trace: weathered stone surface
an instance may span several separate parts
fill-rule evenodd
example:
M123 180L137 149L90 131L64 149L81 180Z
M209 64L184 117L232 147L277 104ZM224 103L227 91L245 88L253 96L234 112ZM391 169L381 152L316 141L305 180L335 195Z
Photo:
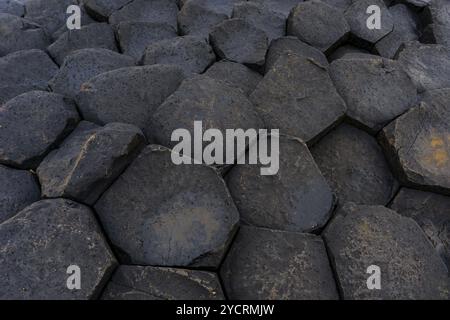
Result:
M280 129L282 133L298 137L308 143L336 123L344 114L346 108L344 102L337 92L329 76L326 66L321 65L314 60L291 53L286 53L277 61L257 87L250 97L256 109L263 119L267 127L275 129Z
M353 40L359 44L369 46L375 43L390 33L391 33L394 27L394 20L383 0L359 0L353 2L350 7L347 8L345 12L345 17L348 22ZM380 29L369 29L367 26L367 20L369 17L367 10L370 5L377 5L381 10L382 21Z
M245 130L252 128L257 129L262 128L262 123L249 100L240 90L230 87L224 82L207 77L203 75L198 75L183 82L175 93L170 96L163 104L156 109L151 120L151 124L145 132L149 136L154 137L158 143L171 148L179 142L171 141L171 136L173 131L179 128L187 129L194 137L194 121L203 121L203 130L212 129L219 129L225 137L225 129L236 128L241 128Z
M425 7L431 5L429 4L433 2L433 0L399 0L402 2L408 3L413 5L417 7Z
M312 0L299 3L291 12L287 21L287 34L292 35L324 52L328 52L338 45L341 41L345 40L350 30L350 27L345 18L341 10L317 0Z
M9 101L0 108L0 163L10 165L21 168L35 168L46 154L72 131L79 120L79 116L75 104L61 95L42 91L33 91L21 95Z
M40 50L33 49L16 52L0 58L0 103L4 103L8 100L22 93L33 90L46 90L48 86L48 82L55 74L58 70L58 68L46 53Z
M414 220L402 216L393 211L381 206L360 206L350 203L342 208L323 234L338 280L343 299L449 299L447 268L421 229ZM380 267L381 277L381 290L369 290L367 284L367 268L372 265Z
M14 169L1 165L0 166L0 224L13 216L27 206L40 199L40 189L33 174L27 171Z
M182 69L176 66L160 65L153 66L133 67L119 69L108 72L95 77L83 84L80 92L77 97L79 108L83 115L84 119L101 124L105 124L111 122L120 122L133 124L142 129L146 127L153 112L164 100L176 90L184 78Z
M375 48L381 56L392 59L395 55L402 44L410 41L417 40L419 33L418 26L419 22L415 12L404 4L398 4L388 9L394 21L394 28L392 32L387 35L375 44Z
M190 0L185 2L178 15L178 23L179 29L182 35L196 35L207 39L211 30L214 26L231 17L234 2L241 2L241 0Z
M78 50L67 56L57 74L50 80L49 84L53 91L64 95L73 98L77 95L80 90L83 83L100 74L117 69L126 67L130 67L135 65L133 58L106 49L92 48Z
M141 59L146 47L158 41L166 39L177 37L177 32L174 27L164 23L140 22L122 22L118 24L117 31L118 39L122 52L133 57L137 60Z
M220 58L244 64L260 66L264 65L265 56L268 45L268 40L265 32L255 27L244 19L229 19L215 26L211 31L209 39L216 53Z
M109 17L109 24L117 24L124 21L163 23L169 24L175 28L177 27L177 19L178 7L175 0L154 0L150 1L146 0L135 0L130 2L118 10L112 13Z
M116 261L100 231L92 211L87 207L68 200L57 199L39 201L26 208L12 218L0 224L0 265L2 271L0 275L0 299L89 299L97 296L116 265ZM80 268L81 276L81 290L70 290L67 286L68 275L67 270L70 265L76 265Z
M338 91L346 102L347 106L347 115L353 120L371 132L376 133L392 120L415 105L417 101L417 90L414 84L396 61L384 59L379 57L373 57L365 59L339 59L333 62L330 67L330 75Z
M286 20L284 15L280 13L271 10L267 7L259 4L255 2L250 1L248 2L240 2L236 4L233 9L232 18L238 18L243 19L249 22L256 27L264 31L268 38L269 43L274 39L284 36L286 31Z
M326 300L339 299L338 294L324 244L321 238L315 235L278 231L261 228L242 226L221 269L221 274L226 291L230 299L261 300Z
M446 264L450 272L450 197L440 195L407 188L402 188L390 206L394 210L404 216L414 219L419 225L433 244L436 250Z
M262 176L260 171L261 165L247 164L234 166L227 175L227 183L231 194L239 210L243 222L256 226L289 231L311 232L324 226L330 217L334 202L332 191L316 165L306 145L299 139L281 136L280 141L279 162L279 171L274 175Z
M340 47L333 52L329 57L330 61L333 61L339 59L348 59L346 58L355 59L366 59L379 58L378 56L370 54L370 52L364 49L359 48L352 45L347 44Z
M0 0L0 13L5 13L15 15L20 17L24 15L25 11L25 9L24 4L18 1L14 0Z
M169 64L176 65L182 68L186 76L190 76L195 73L202 73L210 65L215 62L216 58L212 48L209 45L204 39L192 36L185 36L164 40L162 40L149 45L145 51L143 58L143 65L164 64Z
M390 171L381 149L377 144L375 139L365 132L346 124L342 124L325 137L310 150L317 164L337 195L341 204L350 201L362 204L373 204L386 205L395 193L397 188L397 184Z
M450 113L448 99L446 105L441 105L437 103L422 103L397 119L384 129L380 134L380 141L385 149L392 166L394 167L401 182L406 185L444 193L450 196Z
M123 261L143 265L212 267L218 266L236 229L239 219L239 215L223 181L212 168L201 165L173 165L171 158L171 150L160 146L151 145L146 147L131 165L101 197L95 207L104 228Z
M398 56L398 60L404 69L412 79L420 91L430 90L450 87L450 50L441 45L428 45L422 44L416 41L407 43L401 48Z
M134 0L83 0L84 7L89 14L95 18L100 21L107 21L109 16L115 11L120 9Z
M12 52L29 49L44 49L49 45L49 40L44 31L40 26L30 21L11 14L0 13L0 56L6 55Z
M429 24L426 26L421 39L422 42L442 44L443 45L450 49L450 2L446 0L429 0L429 5L424 8L424 21Z
M322 52L315 48L299 40L298 38L290 36L286 36L272 41L270 45L266 56L265 67L265 72L267 73L281 56L286 53L291 52L303 57L313 60L318 64L324 66L328 66L328 62L326 56Z
M282 14L287 18L292 9L301 2L305 1L303 0L251 0L261 4L262 4L266 6L270 9L278 13Z
M140 129L132 125L117 123L110 123L103 127L83 121L62 144L59 149L52 151L42 162L38 167L37 172L42 188L42 196L50 198L63 197L73 199L77 201L92 205L133 160L145 145L145 139Z
M353 0L321 0L322 2L335 7L343 11L344 11L351 5Z
M122 265L117 269L102 296L102 300L223 300L224 296L217 275L211 272L199 271L182 269L153 267L131 266Z
M62 65L65 57L76 50L87 48L102 48L117 51L117 48L113 29L107 23L93 23L82 27L78 30L69 30L62 34L53 44L48 47L48 51L50 54L59 65Z
M263 77L258 73L241 64L227 61L223 60L212 65L205 73L205 75L211 78L224 81L230 86L241 90L247 96L251 94Z

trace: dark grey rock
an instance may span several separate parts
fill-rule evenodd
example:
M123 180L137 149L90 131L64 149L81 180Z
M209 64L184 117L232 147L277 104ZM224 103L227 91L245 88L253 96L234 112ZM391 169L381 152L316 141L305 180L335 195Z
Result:
M0 224L13 216L27 206L40 199L40 189L33 174L27 171L14 169L1 165L0 166Z
M165 23L177 29L177 18L178 8L176 0L154 0L150 1L146 0L135 0L128 3L118 10L112 13L109 17L109 23L116 25L123 21L144 22Z
M49 40L43 29L38 25L30 21L11 14L0 13L0 56L6 55L13 52L22 50L33 49L44 49L49 45Z
M359 44L371 46L393 31L394 25L394 20L383 0L360 0L356 1L353 1L352 5L345 10L345 17L348 22L353 40ZM372 5L377 5L381 10L381 29L369 29L367 26L367 21L370 16L367 12L368 7Z
M151 144L145 149L109 189L104 193L95 206L97 212L104 228L123 261L141 265L178 266L217 267L221 260L236 229L239 219L239 215L223 181L212 168L201 165L174 165L171 159L171 150Z
M63 300L72 299L89 299L96 298L116 266L116 261L103 236L92 211L87 207L68 200L60 199L39 201L26 208L12 218L0 224L0 265L2 272L0 276L0 299L36 300L47 299ZM67 286L69 275L66 270L72 265L76 265L80 268L81 282L81 290L70 290Z
M79 116L75 104L61 95L42 91L33 91L21 95L9 101L0 108L0 163L21 168L36 168L41 160L50 150L67 136L74 128L79 120Z
M395 55L402 44L409 41L417 40L419 36L419 32L418 28L419 24L418 18L415 12L407 6L403 4L398 4L388 9L394 21L394 28L392 32L387 35L375 44L375 48L381 56L392 59Z
M278 13L282 14L287 18L292 9L301 2L305 1L303 0L251 0L253 1L264 5L270 9Z
M340 47L333 52L329 57L330 61L333 61L339 59L348 59L346 58L355 59L369 59L378 58L377 56L372 54L368 51L364 49L348 44Z
M241 90L247 96L251 94L263 77L258 73L241 64L224 60L212 65L205 73L205 75L213 79L225 81L228 85Z
M329 52L347 37L350 27L345 18L341 10L317 0L313 0L299 3L291 12L287 21L287 34L292 35L324 52Z
M154 113L150 125L145 132L149 136L154 137L158 143L168 147L173 147L179 143L171 140L172 132L179 128L187 129L194 137L194 121L199 120L203 121L203 130L212 129L219 129L224 137L227 129L240 128L244 130L253 128L257 130L263 126L261 121L247 97L239 90L229 86L224 82L207 77L203 75L198 75L183 82L175 93L165 100L165 102L158 107Z
M435 248L446 264L450 272L450 197L440 195L407 188L402 188L390 206L395 211L404 216L414 219L419 225L433 244Z
M216 61L216 58L212 48L209 45L204 39L192 36L184 36L165 40L162 40L149 45L145 51L143 58L143 65L164 64L169 64L176 65L182 68L186 76L190 76L194 73L203 73L207 67Z
M117 69L126 67L130 67L135 65L133 58L106 49L94 48L77 50L65 58L64 62L55 76L50 80L49 84L53 91L67 96L73 98L77 95L80 90L83 83L100 74Z
M261 165L247 164L234 166L227 175L227 185L239 211L243 222L256 226L289 231L309 232L319 229L324 226L330 217L334 203L332 191L314 161L306 145L299 139L281 136L279 143L279 171L274 175L262 176L260 171Z
M425 7L424 12L424 20L429 23L425 28L421 38L421 42L442 44L443 45L450 49L450 2L446 0L428 0L429 4Z
M343 299L380 299L393 300L434 299L449 299L447 268L426 236L414 220L402 216L393 211L381 206L360 206L350 203L342 208L323 234L338 280ZM373 264L380 268L381 290L369 290L367 284L370 275L366 269Z
M117 48L113 29L107 23L93 23L82 27L78 30L69 30L64 33L51 45L47 48L49 53L59 65L62 65L65 57L76 50L87 48L102 48L117 51Z
M38 177L42 187L42 196L50 198L63 197L73 199L77 201L92 205L133 160L145 145L145 139L141 131L136 127L128 124L112 123L102 127L83 121L62 144L59 149L53 151L42 161L37 170Z
M441 105L437 103L422 103L397 119L384 129L380 134L380 140L387 153L388 157L400 180L404 185L417 187L450 195L450 112L447 99L446 105Z
M238 18L243 19L249 22L256 27L264 31L268 38L269 43L274 39L284 36L286 32L286 20L284 15L280 13L271 10L267 7L259 4L255 2L250 1L248 2L240 2L236 4L233 9L232 18Z
M429 6L433 1L434 0L399 0L401 1L412 5L420 8L423 7Z
M362 59L359 58L339 59L333 62L330 67L330 75L335 85L337 90L346 102L347 106L347 115L352 119L372 133L376 133L396 117L405 112L416 104L417 100L417 90L414 84L410 78L396 61L380 58L382 57L369 57Z
M25 7L24 4L18 1L14 0L0 0L0 13L6 13L18 16L20 17L24 15L25 11Z
M402 66L417 86L420 92L430 90L450 87L450 50L441 45L430 45L422 44L416 41L406 43L398 54L398 60Z
M286 53L291 52L303 57L313 60L317 63L325 67L329 65L326 56L322 52L315 48L299 40L298 38L290 36L286 36L272 41L269 47L266 57L265 72L267 73L281 56Z
M102 295L102 300L223 300L224 296L222 290L219 280L216 274L210 272L171 268L130 266L122 265L117 269Z
M47 54L41 50L33 49L16 52L0 58L0 103L4 103L8 100L25 92L33 90L46 90L48 87L48 82L55 74L58 70L58 68Z
M164 100L176 90L184 78L182 69L176 66L162 65L153 65L155 66L132 67L119 69L98 75L82 85L82 88L77 97L79 108L85 119L100 124L105 124L111 122L122 122L136 125L143 130L146 127L153 112Z
M93 17L100 21L107 21L109 16L115 11L120 9L134 0L83 0L84 7L87 12Z
M352 4L353 0L321 0L322 2L335 7L343 11L344 11Z
M326 67L309 58L290 53L286 53L277 61L259 84L250 97L252 102L268 128L280 129L282 133L298 137L306 142L310 142L332 126L343 117L346 108L344 102L337 92L330 78Z
M146 47L158 41L166 39L177 37L177 32L174 27L164 23L140 22L122 22L118 24L117 31L118 41L119 41L122 52L133 57L138 61L142 58Z
M319 236L291 232L287 232L244 226L240 230L221 269L221 274L225 288L229 298L235 300L330 300L339 299L338 293L323 241Z
M365 132L346 124L342 124L325 137L310 150L317 164L337 195L341 204L350 201L361 204L386 205L395 193L397 188L397 184L391 172L382 152L375 139Z
M211 31L209 39L217 55L221 58L240 63L251 65L260 66L264 65L265 56L268 46L268 40L264 31L255 27L244 19L229 19L215 26Z

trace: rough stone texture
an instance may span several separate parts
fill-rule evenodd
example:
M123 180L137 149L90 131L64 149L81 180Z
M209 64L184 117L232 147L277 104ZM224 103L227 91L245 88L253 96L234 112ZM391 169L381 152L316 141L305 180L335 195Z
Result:
M419 24L418 17L414 11L405 5L402 4L398 4L388 9L394 21L394 28L392 32L387 35L375 44L375 48L381 56L392 59L402 44L411 41L418 39L419 32L418 28Z
M286 37L283 37L272 41L267 52L265 64L265 72L267 73L272 67L279 58L286 53L290 52L309 59L314 60L318 64L324 66L328 66L328 62L326 56L322 52L311 46L301 41L295 37L290 36Z
M205 73L205 75L211 78L218 80L224 81L230 86L241 90L247 96L251 94L263 77L258 73L241 64L227 61L223 60L212 65Z
M324 236L338 280L343 299L449 299L447 268L423 232L414 220L402 216L382 206L359 206L349 203L342 208L324 232ZM372 265L379 266L381 273L381 290L369 290L367 286L367 268Z
M292 9L301 2L305 1L303 0L252 0L258 3L262 4L266 6L270 9L278 13L282 14L287 18Z
M215 62L216 58L212 48L209 45L204 39L192 36L186 36L158 41L148 46L144 53L143 60L143 65L164 64L169 64L176 65L182 68L186 76L190 76L195 73L202 73L210 65Z
M322 2L335 7L339 9L344 12L348 7L352 4L353 0L321 0Z
M145 129L153 112L170 94L176 90L184 78L182 69L175 66L154 65L154 66L133 67L114 70L95 77L83 84L80 92L77 97L79 108L83 115L84 119L101 124L105 124L111 122L122 122L136 125L141 129Z
M342 41L347 37L350 27L341 11L334 7L317 0L313 0L299 3L290 13L287 23L287 34L292 35L324 52L328 52L338 45Z
M214 26L231 17L234 2L241 2L241 0L190 0L185 2L178 15L178 24L181 35L194 35L205 38L207 39L210 32Z
M58 70L58 68L46 53L40 50L34 49L16 52L0 58L0 103L2 104L20 94L32 90L46 90L48 86L48 82L55 74Z
M212 29L209 39L217 55L221 58L240 63L251 65L260 66L264 65L265 57L268 45L268 40L265 32L255 27L244 19L229 19L219 24Z
M348 22L353 39L356 43L369 46L374 44L393 31L394 25L394 20L383 0L359 0L353 2L350 7L347 8L345 12L345 17ZM382 20L380 29L369 29L367 26L367 20L370 16L366 13L369 6L376 5L381 9L381 13Z
M424 42L441 44L450 49L450 2L446 0L431 0L424 10L424 19L427 24L420 40Z
M50 54L59 65L62 65L65 57L76 50L87 48L102 48L117 51L117 48L113 29L107 23L93 23L83 27L79 30L70 30L63 33L53 44L48 47L48 51Z
M261 164L255 165L248 164L235 166L227 175L227 183L231 194L241 215L241 220L245 223L261 227L290 231L308 232L316 230L324 226L330 217L334 202L332 191L316 165L307 147L302 141L295 138L281 136L279 142L280 146L279 157L279 171L274 175L262 176L260 172Z
M20 2L15 0L0 0L0 13L6 13L18 16L23 16L25 12L25 8L23 4L23 3Z
M142 265L177 266L217 267L220 262L235 231L239 220L239 215L223 181L212 168L201 165L174 165L171 160L171 150L151 144L142 151L138 157L98 201L95 207L104 228L122 261Z
M435 248L446 264L450 272L450 197L435 194L406 188L402 188L390 206L395 211L404 216L414 219L419 225L433 244Z
M117 69L126 67L130 67L135 65L134 61L131 57L112 51L104 49L87 48L89 49L84 49L78 50L68 56L55 76L50 80L49 85L54 92L60 93L74 99L80 90L83 83L100 74Z
M146 0L134 0L113 13L109 17L109 24L117 24L123 21L166 23L176 28L177 26L177 19L178 7L175 0L154 0L150 1Z
M400 0L400 1L413 5L417 7L425 7L429 5L434 1L432 0Z
M384 129L380 134L380 140L393 167L402 183L409 186L413 186L450 195L450 112L447 99L446 105L441 105L437 103L422 103L397 119Z
M95 18L100 21L107 21L109 16L115 11L120 9L134 0L83 0L84 7L89 14Z
M39 163L46 154L72 131L79 120L79 116L77 112L75 104L61 95L57 94L40 91L33 91L21 95L9 101L0 108L0 163L21 168L36 168Z
M284 36L286 32L286 20L283 14L270 10L269 8L263 5L257 4L259 3L248 1L250 2L240 2L236 4L233 9L232 18L238 18L243 19L249 22L256 27L264 31L268 38L269 43L274 39Z
M333 52L329 57L330 61L333 61L339 59L348 59L346 58L355 59L366 59L379 58L375 55L371 55L369 51L354 46L349 44L347 44L340 47Z
M390 171L381 149L377 144L375 139L363 131L346 124L342 124L328 135L312 148L311 152L317 164L337 195L341 204L350 201L361 204L386 205L395 193L397 188L397 184Z
M176 29L172 26L163 23L141 22L122 22L118 24L117 31L118 40L120 44L120 47L123 53L134 57L137 61L141 59L146 47L158 41L176 37L177 33Z
M107 300L223 300L224 296L217 275L210 272L181 269L154 267L128 266L122 265L117 270L102 295L102 299Z
M262 128L262 123L249 100L240 90L230 87L225 83L221 81L213 79L203 75L200 75L184 81L176 92L169 97L154 113L150 125L145 132L148 136L154 137L158 143L169 147L174 147L179 142L171 141L171 136L173 131L179 128L187 129L194 137L194 121L198 120L203 121L203 130L212 129L219 129L225 137L225 129L236 128L240 128L246 130L251 128L256 129Z
M0 266L2 271L0 275L0 299L6 299L89 299L97 296L116 265L116 261L103 236L91 210L87 207L68 200L57 199L40 201L29 206L13 217L0 225ZM79 266L82 277L80 290L69 290L66 285L69 275L66 269L71 265Z
M414 106L417 101L417 90L414 84L398 63L394 61L380 58L381 57L372 57L365 59L340 59L333 62L330 67L330 75L338 91L346 102L348 110L347 115L353 120L371 132L376 133L392 120Z
M326 67L319 64L314 60L291 53L286 53L278 60L255 89L250 98L268 128L280 129L282 133L298 137L309 142L333 125L343 116L346 108L344 102L337 92L330 78Z
M221 269L221 274L226 291L230 299L261 300L330 300L339 298L324 244L320 237L313 235L290 232L285 232L253 227L242 227L239 232Z
M38 25L26 19L21 18L17 16L9 14L0 13L0 57L16 51L31 49L44 49L49 45L49 40L43 29Z
M0 165L0 224L13 216L27 206L40 199L40 190L35 178L31 172L13 169L2 165Z
M409 42L400 49L401 50L398 55L398 60L421 92L423 91L450 87L450 50L441 45L425 45L418 42Z
M42 162L38 168L37 172L42 188L42 196L50 198L63 197L68 198L91 205L95 203L98 198L136 157L145 144L145 139L140 129L132 125L117 123L111 123L102 127L83 121L57 150L51 152Z

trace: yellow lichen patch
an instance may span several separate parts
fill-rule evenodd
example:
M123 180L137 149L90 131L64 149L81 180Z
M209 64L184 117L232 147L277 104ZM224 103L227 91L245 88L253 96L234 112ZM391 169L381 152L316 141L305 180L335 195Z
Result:
M439 147L443 147L444 145L444 140L439 137L432 137L431 140L431 146L434 148Z
M430 149L429 147L429 152L424 159L428 165L434 166L440 168L445 166L449 164L449 156L447 148L448 143L446 143L445 138L440 137L436 135L432 135L429 143Z
M449 158L447 153L446 150L442 149L438 150L437 149L434 153L434 159L435 163L439 166L443 166L448 162Z

